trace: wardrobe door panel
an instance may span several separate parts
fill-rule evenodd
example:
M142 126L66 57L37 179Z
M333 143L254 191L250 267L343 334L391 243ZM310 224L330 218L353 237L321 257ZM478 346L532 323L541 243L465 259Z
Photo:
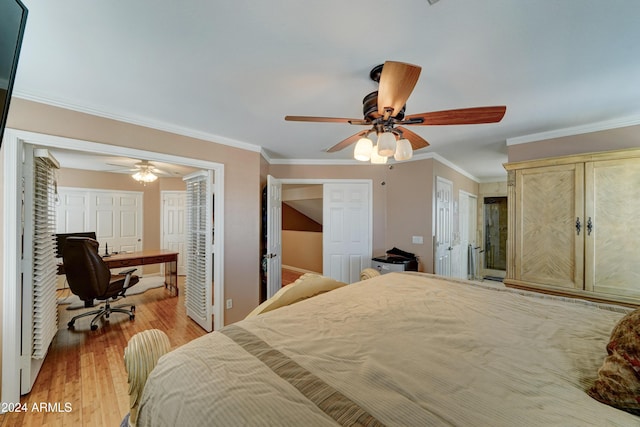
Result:
M541 167L520 170L516 172L516 235L515 279L524 282L562 288L583 289L584 249L583 213L584 209L584 164L569 164L564 165ZM581 226L580 233L575 225L579 219Z
M625 159L591 162L587 162L585 168L586 180L586 202L585 224L591 224L591 231L586 230L585 243L586 256L585 267L585 286L587 291L624 296L640 297L640 158Z

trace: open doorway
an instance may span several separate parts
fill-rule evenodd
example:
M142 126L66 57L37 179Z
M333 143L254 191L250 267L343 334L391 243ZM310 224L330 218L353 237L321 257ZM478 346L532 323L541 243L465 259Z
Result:
M224 272L223 243L224 219L223 215L224 187L224 164L124 147L71 139L49 135L6 129L3 146L4 154L2 171L6 190L4 195L3 266L3 291L2 314L3 318L2 391L3 401L20 401L21 349L20 343L22 326L21 318L22 300L20 289L22 268L20 256L22 239L21 232L21 213L22 195L20 191L22 174L21 165L23 145L30 144L37 147L63 149L97 154L118 156L181 165L208 171L214 175L213 190L220 202L215 204L215 216L218 229L211 249L216 253L214 260L213 301L206 302L212 307L214 328L219 330L224 324Z
M362 270L371 265L373 232L372 225L372 180L328 179L279 179L269 175L263 195L263 210L262 227L263 231L262 264L263 279L261 287L261 300L272 297L282 286L282 188L286 184L318 184L322 189L322 274L342 282L351 283L358 281Z
M507 222L508 218L507 211L507 197L484 197L483 208L484 246L483 250L484 258L483 262L484 272L483 278L497 280L501 280L505 277L506 271L507 249Z
M323 248L322 244L323 234L323 186L319 184L282 184L282 285L284 286L294 281L301 275L308 272L322 274L323 262Z

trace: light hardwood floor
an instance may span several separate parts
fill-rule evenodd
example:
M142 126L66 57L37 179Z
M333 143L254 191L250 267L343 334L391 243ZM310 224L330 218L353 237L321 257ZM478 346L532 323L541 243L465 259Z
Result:
M136 304L136 319L130 322L127 315L114 313L107 324L101 324L97 331L89 330L90 317L80 319L76 322L74 331L66 328L68 320L82 311L67 311L64 306L59 306L59 321L60 329L50 348L42 369L31 392L20 400L27 408L27 413L9 413L0 416L0 427L29 426L72 426L111 427L118 426L129 408L127 375L123 363L123 352L130 337L143 330L155 328L164 331L169 337L173 349L207 333L186 317L184 303L184 285L180 283L181 294L178 298L173 297L163 288L149 290L143 294L129 296L123 302ZM60 412L50 411L34 411L34 403L38 409L42 403L52 406L58 405Z

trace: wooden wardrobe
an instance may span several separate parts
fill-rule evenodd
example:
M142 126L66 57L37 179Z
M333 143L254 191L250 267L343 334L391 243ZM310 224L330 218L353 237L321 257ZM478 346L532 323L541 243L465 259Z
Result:
M505 280L507 286L518 287L583 297L588 299L633 304L640 304L640 148L510 163L504 165L508 173L508 193L509 213L507 274Z

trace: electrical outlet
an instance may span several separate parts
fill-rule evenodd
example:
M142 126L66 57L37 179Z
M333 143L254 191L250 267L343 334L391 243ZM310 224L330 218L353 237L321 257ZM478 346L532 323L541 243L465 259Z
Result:
M415 244L423 244L423 236L412 236L412 243Z
M230 309L234 306L233 305L232 299L227 299L226 302L226 309Z

